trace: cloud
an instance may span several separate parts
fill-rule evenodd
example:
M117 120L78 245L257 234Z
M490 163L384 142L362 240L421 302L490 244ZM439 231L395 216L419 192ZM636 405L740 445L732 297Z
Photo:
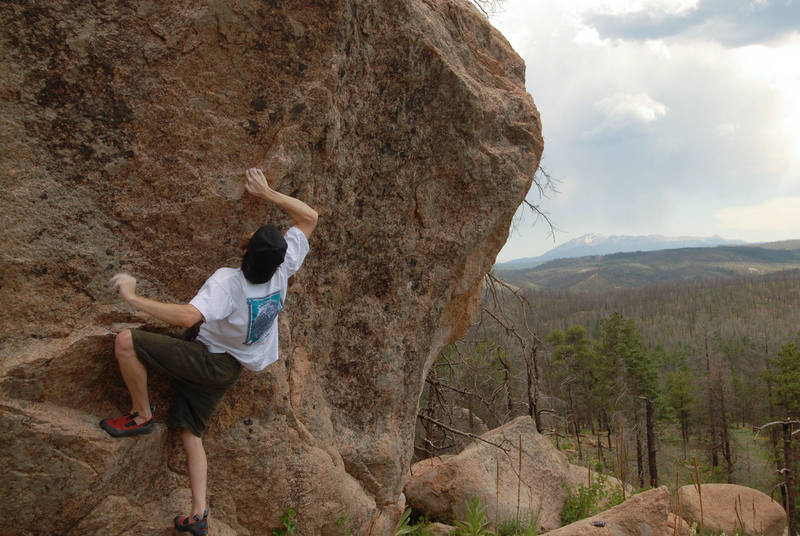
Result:
M615 38L638 41L681 37L703 41L716 41L727 46L741 46L759 43L772 43L782 40L790 34L800 32L800 2L796 0L702 0L695 5L672 11L653 9L646 6L634 11L614 12L602 11L594 9L584 12L583 23L596 29L602 38Z
M645 93L632 94L628 93L616 93L595 103L594 108L603 118L598 125L584 134L585 138L593 138L604 134L613 133L652 122L667 114L667 106L655 100Z
M715 216L719 222L732 229L744 231L759 231L777 234L788 233L800 234L800 197L778 197L753 205L747 206L729 207L716 211Z
M667 109L665 105L653 99L646 94L628 94L618 93L610 97L603 99L596 104L596 109L604 113L609 120L616 123L629 123L640 122L644 123L651 122L666 114Z

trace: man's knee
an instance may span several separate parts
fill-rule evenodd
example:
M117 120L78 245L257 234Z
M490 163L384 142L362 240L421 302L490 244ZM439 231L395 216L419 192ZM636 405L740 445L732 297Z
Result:
M181 437L185 450L203 449L202 438L199 436L197 436L187 428L183 428L181 432Z
M132 354L135 355L133 345L132 334L129 329L125 329L117 334L115 338L115 354L117 358L124 357L128 357Z

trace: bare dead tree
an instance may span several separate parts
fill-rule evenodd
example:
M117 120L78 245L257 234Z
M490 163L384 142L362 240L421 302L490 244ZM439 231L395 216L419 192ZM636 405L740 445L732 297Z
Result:
M485 285L488 293L495 305L494 309L484 308L485 312L504 330L506 334L512 336L517 342L526 367L526 388L528 412L533 418L538 431L542 433L539 398L538 348L542 341L531 328L528 319L529 304L525 296L490 272L485 278ZM500 294L501 290L507 296L511 296L518 303L522 316L522 325L520 329L509 319L500 303Z
M793 441L793 436L799 432L800 430L794 430L795 426L800 425L800 421L794 420L784 420L771 422L756 428L755 438L762 430L780 425L783 432L784 467L777 471L783 474L784 480L783 487L785 494L785 506L787 518L788 530L788 535L793 536L797 534L796 525L796 509L795 502L796 498L797 474L797 468L794 454Z
M491 16L500 12L503 0L471 0L471 3L477 7L486 17L491 17Z
M447 430L455 434L464 436L476 441L480 441L498 448L506 452L510 450L503 446L481 438L480 436L468 432L464 432L428 417L418 414L418 418L424 421L427 421L439 427Z

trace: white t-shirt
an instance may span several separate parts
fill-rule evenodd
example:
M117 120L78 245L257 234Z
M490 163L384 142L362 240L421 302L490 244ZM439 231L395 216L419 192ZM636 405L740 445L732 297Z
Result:
M211 352L226 352L233 356L245 367L256 372L278 360L278 328L277 317L284 303L288 286L288 279L300 268L309 249L307 238L301 230L292 226L284 235L287 245L285 259L268 282L260 284L248 283L240 268L220 268L208 279L190 303L202 313L204 321L201 325L197 339L208 347Z

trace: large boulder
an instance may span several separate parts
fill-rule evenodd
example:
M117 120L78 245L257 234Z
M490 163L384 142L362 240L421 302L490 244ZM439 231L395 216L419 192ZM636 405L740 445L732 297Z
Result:
M573 523L548 533L548 536L670 536L674 534L668 527L668 519L670 494L666 487L660 487L635 495L619 505L596 515Z
M780 504L767 495L755 489L733 484L703 484L701 488L702 500L702 521L705 528L714 531L723 531L730 535L737 530L742 530L747 534L769 536L781 536L786 528L786 513ZM694 522L701 523L700 496L695 486L687 485L678 489L678 497L682 517L690 524Z
M674 536L690 536L691 527L685 519L674 513L670 512L667 521L667 527L668 533Z
M429 536L445 536L451 534L458 529L454 526L448 525L438 522L434 522L427 526Z
M549 439L537 432L532 418L525 415L486 433L457 455L449 455L423 460L412 466L405 488L408 504L432 518L445 521L466 519L466 503L476 496L485 507L491 521L517 517L518 502L521 517L527 518L531 511L539 510L539 522L543 528L549 530L560 526L560 513L567 495L564 485L570 470L566 456L554 448ZM519 471L519 455L520 437L522 446L522 472Z
M389 534L403 510L402 489L409 468L418 402L427 370L443 346L464 334L480 297L482 280L506 239L513 214L528 191L542 153L539 116L525 88L523 62L477 10L464 0L327 0L316 2L129 1L79 2L34 0L1 3L0 207L3 245L0 275L0 470L5 477L0 496L0 534L58 534L88 526L96 533L119 533L123 523L112 515L118 509L137 534L162 534L170 525L169 517L187 509L185 463L178 438L161 427L151 436L115 441L98 432L96 421L127 409L128 400L112 358L113 333L126 327L164 328L120 303L106 282L116 270L139 275L144 295L185 303L219 265L235 265L239 235L269 220L286 229L287 216L242 193L243 169L262 165L276 188L309 202L322 214L305 267L296 275L280 322L281 360L259 375L246 372L224 401L206 433L212 518L237 534L266 534L289 506L297 511L298 534ZM157 420L163 420L170 390L165 381L153 375Z

